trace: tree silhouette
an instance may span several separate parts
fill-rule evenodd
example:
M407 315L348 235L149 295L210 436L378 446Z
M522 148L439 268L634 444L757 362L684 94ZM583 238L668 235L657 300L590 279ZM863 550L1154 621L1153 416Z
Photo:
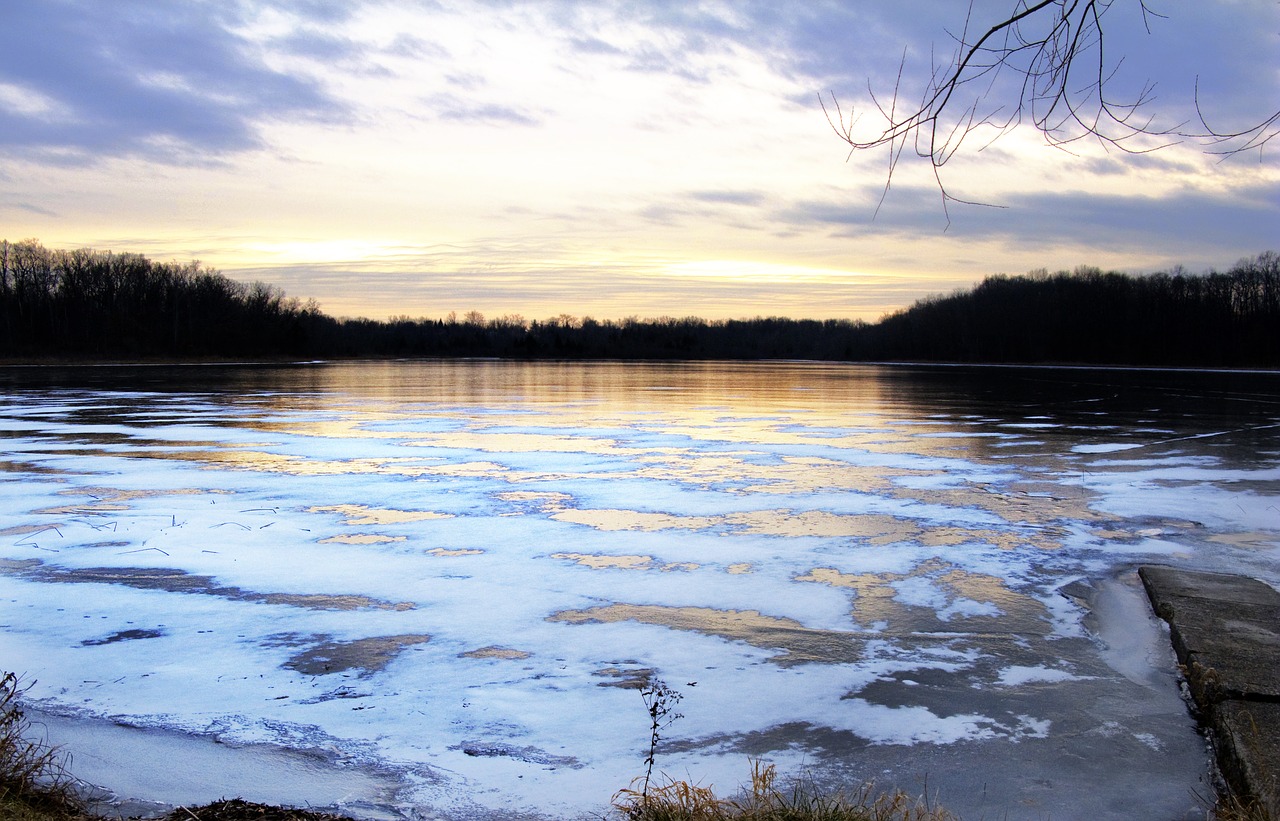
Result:
M1197 141L1213 153L1230 154L1261 148L1280 132L1280 110L1245 128L1227 130L1207 123L1196 85L1196 122L1162 126L1148 113L1155 86L1149 80L1136 95L1122 99L1113 98L1109 90L1120 62L1111 63L1106 41L1107 15L1115 0L1018 0L1011 14L984 30L974 27L972 4L949 61L935 64L916 105L904 102L905 51L892 92L887 96L869 90L884 124L860 132L858 112L843 110L833 92L829 104L819 97L833 131L855 151L887 146L890 159L882 203L904 151L911 145L915 155L930 162L946 210L951 201L977 204L951 195L943 183L940 170L956 154L969 136L989 126L994 138L1027 121L1053 146L1064 147L1086 138L1127 153L1146 153L1177 142ZM1151 18L1160 17L1144 0L1122 0L1137 4L1149 34Z
M1024 276L993 275L971 290L924 299L873 324L855 320L810 320L773 317L727 320L675 318L600 320L563 314L548 322L528 321L515 314L487 321L477 313L466 321L396 317L384 322L365 319L334 319L266 283L235 281L198 263L155 262L139 254L47 249L34 240L0 243L0 362L388 357L498 357L519 359L921 361L1239 367L1280 366L1280 254L1269 252L1239 261L1229 272L1192 275L1181 269L1139 277L1087 267L1051 274L1043 270Z

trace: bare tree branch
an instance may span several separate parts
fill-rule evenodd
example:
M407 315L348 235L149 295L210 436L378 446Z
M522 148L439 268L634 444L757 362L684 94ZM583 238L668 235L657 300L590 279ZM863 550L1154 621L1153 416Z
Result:
M862 117L851 108L846 114L832 92L829 103L819 94L819 100L831 129L854 151L885 147L889 150L888 177L879 202L882 206L901 158L909 144L918 158L930 160L946 212L949 203L979 204L953 196L942 182L941 170L973 132L990 129L992 141L1025 122L1034 126L1050 145L1066 150L1080 140L1094 140L1106 148L1133 154L1148 153L1186 140L1202 143L1210 153L1228 155L1264 148L1280 131L1280 110L1247 128L1229 129L1209 125L1201 107L1198 80L1195 101L1198 122L1159 125L1147 109L1155 98L1155 83L1147 82L1131 100L1112 99L1109 88L1124 60L1108 65L1105 16L1116 0L1017 0L1011 15L971 38L973 6L968 12L950 60L941 64L936 60L916 107L902 105L906 55L905 50L890 97L886 101L869 88L872 103L884 124L865 133L857 129ZM1002 100L997 85L1009 73L1020 77L1016 92ZM1139 4L1144 26L1151 32L1151 18L1161 17L1142 0L1123 0Z

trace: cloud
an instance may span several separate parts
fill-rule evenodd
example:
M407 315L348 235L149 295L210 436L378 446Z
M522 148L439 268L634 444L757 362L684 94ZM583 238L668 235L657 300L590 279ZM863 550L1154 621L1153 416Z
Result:
M663 271L659 263L630 264L622 262L586 265L560 259L541 259L525 255L514 262L507 249L474 247L424 255L416 266L409 258L385 264L335 263L226 270L235 278L263 280L279 285L290 295L316 299L330 315L381 318L398 315L441 318L451 311L479 310L490 318L513 313L535 320L565 313L602 319L620 319L626 317L698 316L711 319L744 318L766 315L800 318L877 317L921 296L920 283L899 277L861 277L805 282L731 277L680 276Z
M0 203L0 211L18 211L23 213L52 218L56 218L60 215L51 210L28 202L22 201L23 202Z
M574 50L583 54L596 55L607 55L618 56L624 54L623 50L601 39L594 37L570 37L568 41Z
M532 113L516 107L493 103L471 102L450 94L439 94L428 99L426 103L441 120L472 124L512 126L537 126L540 122L540 118Z
M1274 113L1280 90L1280 74L1271 71L1280 6L1270 0L1242 0L1230 3L1173 4L1167 9L1147 4L1109 4L1101 23L1105 46L1103 57L1107 100L1122 113L1125 105L1145 99L1132 122L1149 122L1152 130L1199 131L1197 100L1211 126L1221 132L1251 127ZM919 102L931 76L949 64L969 14L967 41L1009 15L1012 5L1005 0L976 0L973 4L921 3L878 4L848 3L778 4L776 11L752 6L752 26L754 48L769 48L778 56L780 68L814 84L814 92L833 92L848 111L851 103L867 132L877 131L883 122L868 95L868 87L885 103L899 90L898 109ZM950 105L949 125L962 121L973 103L979 116L995 114L998 120L1016 113L1019 104L1030 110L1032 100L1021 100L1025 76L1016 71L1004 71L998 81L990 74L959 90ZM1070 78L1070 88L1085 88L1096 75L1098 53L1085 49ZM1033 36L1047 31L1049 16L1058 11L1054 5L1024 23L1023 34ZM1080 99L1080 115L1088 121L1094 104ZM1033 128L1029 117L1023 118L1022 129ZM1151 7L1161 16L1145 13Z
M1007 248L1033 252L1054 247L1073 246L1101 254L1132 253L1145 247L1153 254L1194 254L1198 263L1207 253L1222 253L1216 264L1228 264L1238 256L1269 250L1258 246L1261 238L1274 234L1274 226L1280 223L1280 192L1275 184L1263 183L1222 194L1189 189L1162 196L1061 191L1023 192L1001 196L999 208L952 204L948 228L937 189L920 186L894 188L874 219L865 197L796 201L774 213L777 221L808 229L831 228L835 235L852 238L878 234L923 237L931 233L961 242L998 242Z
M763 204L768 197L760 191L742 190L709 190L690 192L689 196L693 199L704 203L727 204L750 206L757 206Z
M81 164L112 156L137 156L166 163L206 163L221 156L262 147L260 123L274 119L336 118L344 107L325 95L316 82L270 68L257 48L239 32L250 22L236 15L237 4L124 0L108 3L51 0L47 2L7 4L2 18L7 43L0 53L0 82L42 104L37 110L0 110L0 152ZM329 3L295 4L310 13L336 14ZM302 42L318 47L319 41L302 38Z

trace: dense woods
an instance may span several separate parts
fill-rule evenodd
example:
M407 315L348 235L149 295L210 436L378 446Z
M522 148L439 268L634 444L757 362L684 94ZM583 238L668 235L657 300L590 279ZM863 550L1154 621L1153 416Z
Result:
M88 250L52 251L31 240L16 243L0 242L0 350L5 358L54 357L68 358L195 357L275 355L305 351L308 344L307 324L321 319L317 308L285 297L277 288L261 283L243 284L198 264L158 263L137 254L118 254Z
M1254 258L1242 260L1225 273L1191 274L1181 271L1134 276L1088 268L1053 274L1041 271L1021 276L991 276L973 289L943 297L930 297L869 327L862 357L963 362L1039 362L1181 366L1280 366L1280 255L1268 251Z
M230 358L473 356L572 358L808 359L868 361L926 361L1242 367L1280 367L1280 256L1272 251L1239 262L1227 272L1196 275L1179 270L1136 277L1087 267L1070 272L991 276L973 289L926 299L876 322L766 318L718 321L668 318L594 321L567 316L535 322L511 316L487 320L474 312L460 319L335 319L267 284L238 282L197 263L158 263L137 254L51 250L29 240L0 244L0 356L10 361Z

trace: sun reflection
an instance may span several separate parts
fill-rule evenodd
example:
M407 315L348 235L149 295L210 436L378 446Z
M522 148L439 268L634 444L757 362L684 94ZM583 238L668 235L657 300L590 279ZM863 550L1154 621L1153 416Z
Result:
M627 570L648 569L658 569L664 572L682 571L689 572L699 569L700 565L693 562L680 562L660 563L653 556L633 555L622 555L614 556L599 554L565 553L551 554L551 558L571 561L577 564L594 569L623 569Z
M341 534L317 540L319 544L369 545L402 542L406 540L406 536L391 536L376 534Z
M584 525L603 531L643 531L654 532L672 529L703 530L714 526L723 521L723 517L699 517L616 509L598 510L567 509L550 515L552 519Z
M741 528L750 533L774 536L799 537L807 536L856 538L871 544L890 544L909 540L921 534L920 528L912 522L883 514L838 514L820 510L801 511L781 510L768 510L729 514L723 517L724 522Z
M407 648L430 641L430 636L419 634L376 636L340 642L327 637L322 637L307 649L290 658L281 666L309 676L326 675L356 671L359 678L365 678L383 670Z
M458 653L458 658L484 659L507 660L525 660L532 656L531 652L498 646L488 646L472 650Z
M882 514L841 514L820 510L798 511L787 509L772 509L739 512L714 516L686 516L668 513L615 509L562 509L555 505L546 509L552 519L586 526L605 532L639 531L656 532L667 530L720 531L722 535L743 534L782 537L846 538L870 545L918 544L933 547L947 547L968 544L987 544L1003 550L1013 550L1028 546L1044 550L1059 549L1067 530L1053 526L1034 526L1017 530L974 529L955 526L936 526L914 520Z
M612 556L572 553L553 553L550 558L571 561L583 566L595 569L646 569L653 566L655 559L650 556Z
M306 509L308 513L334 512L344 515L343 523L349 525L386 525L453 518L453 514L448 514L425 511L410 511L391 509L374 509L364 505L345 504L341 505L314 506Z
M733 641L740 641L762 649L780 652L768 660L783 666L807 662L850 663L862 658L863 639L852 633L809 628L794 619L766 615L754 610L725 610L703 607L676 607L619 603L580 610L567 610L548 616L547 621L576 625L632 621L705 634Z
M793 494L825 491L880 492L892 487L896 477L938 475L937 471L926 471L884 466L863 466L829 458L784 456L778 463L760 463L756 454L745 452L740 454L684 455L676 456L658 455L645 457L639 461L651 465L634 471L633 475L639 478L655 480L674 480L702 486L721 486L732 492L747 494Z
M1051 631L1047 609L1039 600L1011 590L1006 580L993 576L965 571L939 558L924 561L909 573L844 573L832 568L817 568L796 577L796 581L822 584L853 590L852 615L854 621L865 628L889 634L954 631L973 632L998 632L1043 635Z
M1027 483L1023 482L998 487L982 484L967 484L961 487L920 489L896 488L889 492L894 497L959 508L971 507L988 511L1011 523L1031 525L1043 525L1063 520L1097 521L1103 519L1104 515L1090 508L1089 503L1095 498L1092 493L1083 488Z

